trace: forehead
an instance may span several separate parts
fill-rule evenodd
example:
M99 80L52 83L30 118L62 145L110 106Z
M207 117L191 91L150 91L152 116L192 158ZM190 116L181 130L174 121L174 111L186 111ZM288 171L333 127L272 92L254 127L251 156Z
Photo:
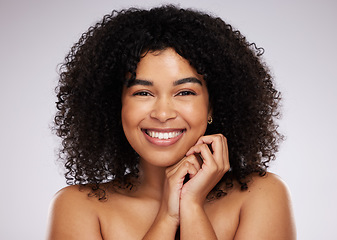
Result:
M141 59L137 66L136 73L136 78L138 79L155 80L159 78L162 79L169 79L174 80L193 77L202 80L202 76L198 74L196 70L192 67L188 61L178 54L176 53L174 49L169 48L164 50L146 53Z

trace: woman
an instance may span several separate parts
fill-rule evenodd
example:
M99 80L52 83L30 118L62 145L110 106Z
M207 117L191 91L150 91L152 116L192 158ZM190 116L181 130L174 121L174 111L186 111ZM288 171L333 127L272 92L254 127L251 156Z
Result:
M277 125L274 118L278 116L279 92L275 89L267 68L260 58L262 50L249 43L240 33L219 19L197 11L178 9L172 5L148 10L131 9L106 15L102 21L89 29L72 49L61 69L55 125L57 135L63 139L60 157L65 163L67 182L71 185L57 193L53 202L50 217L49 239L248 239L296 239L288 191L284 183L276 176L266 171L270 160L274 159L281 136L277 131Z

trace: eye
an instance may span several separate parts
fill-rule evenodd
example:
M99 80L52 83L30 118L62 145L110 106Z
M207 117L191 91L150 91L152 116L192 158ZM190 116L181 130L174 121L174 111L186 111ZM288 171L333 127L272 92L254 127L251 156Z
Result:
M196 93L192 91L186 90L180 92L176 95L179 96L185 96L192 95L196 95Z
M151 96L153 95L148 92L144 91L139 91L134 93L133 92L133 96Z

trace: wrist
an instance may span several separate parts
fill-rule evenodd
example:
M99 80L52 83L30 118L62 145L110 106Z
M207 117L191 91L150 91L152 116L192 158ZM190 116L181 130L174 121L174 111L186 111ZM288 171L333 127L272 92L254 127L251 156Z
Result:
M195 208L199 207L203 208L205 203L206 197L194 196L188 195L184 195L180 200L180 205L182 209L182 205L185 209L185 207L190 208L188 207Z
M180 207L180 214L181 216L186 214L190 215L192 214L196 214L196 215L201 212L204 212L204 200L188 199L183 199L185 200L181 200Z
M173 228L177 229L180 223L179 220L179 215L172 215L168 213L163 211L159 211L157 216L154 222L158 224L166 226L171 228L172 230Z
M143 238L143 240L163 239L163 240L168 239L174 239L177 229L179 225L175 219L166 214L158 213L157 217L156 218L148 231Z

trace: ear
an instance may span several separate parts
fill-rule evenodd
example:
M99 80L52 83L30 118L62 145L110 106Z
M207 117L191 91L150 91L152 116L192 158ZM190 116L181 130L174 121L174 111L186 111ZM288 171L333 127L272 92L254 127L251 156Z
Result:
M213 120L212 113L212 108L210 108L208 112L207 121L208 125L212 124Z

